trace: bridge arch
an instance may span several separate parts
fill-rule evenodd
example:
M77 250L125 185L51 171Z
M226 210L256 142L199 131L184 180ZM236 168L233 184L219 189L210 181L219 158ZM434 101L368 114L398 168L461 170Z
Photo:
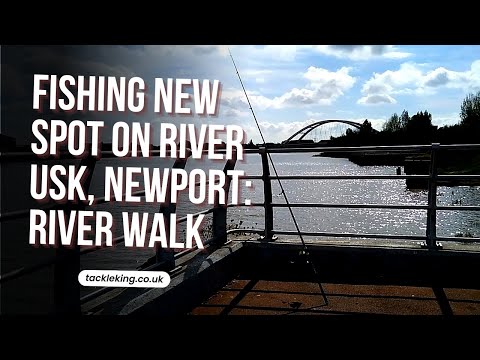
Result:
M296 132L288 138L289 139L283 141L282 144L288 144L295 137L300 134L302 134L299 138L298 140L302 140L305 136L316 128L325 124L330 123L341 123L349 125L358 129L360 129L362 124L357 122L346 120L338 120L331 119L333 120L324 120L313 123L308 125Z

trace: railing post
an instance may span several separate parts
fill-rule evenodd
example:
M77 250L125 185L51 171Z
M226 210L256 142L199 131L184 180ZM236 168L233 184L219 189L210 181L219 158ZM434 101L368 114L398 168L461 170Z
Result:
M262 172L264 188L264 198L265 220L265 231L264 235L262 239L268 241L273 240L272 234L273 228L273 223L272 190L270 176L269 164L267 151L265 147L260 147L260 153L262 161Z
M156 253L156 263L162 262L166 263L162 269L166 271L175 269L175 264L174 251L171 249L164 249L157 242ZM167 235L167 237L170 236L170 215L176 213L176 203L171 203L171 196L167 195L165 203L161 204L159 212L163 214L164 218L165 231ZM190 154L188 154L186 158L177 158L172 168L173 169L184 169L186 165L188 158ZM170 172L167 184L166 194L171 194L171 189L172 177Z
M231 178L233 177L227 175L228 170L234 170L237 158L237 154L235 150L232 154L232 159L227 160L223 170L225 177L224 191L225 195L225 204L219 204L219 196L218 192L215 196L215 201L213 213L212 228L213 226L213 236L217 245L221 245L227 243L227 219L228 197L230 186Z
M428 200L427 221L426 236L427 238L426 247L432 249L436 249L441 247L436 241L437 236L436 233L436 219L437 197L437 161L438 151L440 144L438 143L433 143L431 150L430 169L429 174L430 176L428 182Z
M72 247L65 247L60 244L56 250L56 255L57 261L54 267L54 300L55 312L59 314L81 315L80 292L80 285L78 281L78 275L80 271L80 247L76 245ZM97 159L89 155L82 159L77 170L83 166L87 166L86 174L82 181L82 189L88 199L89 189ZM67 203L65 207L66 216L70 216L72 210L80 211L85 209L86 204L82 202L77 203Z

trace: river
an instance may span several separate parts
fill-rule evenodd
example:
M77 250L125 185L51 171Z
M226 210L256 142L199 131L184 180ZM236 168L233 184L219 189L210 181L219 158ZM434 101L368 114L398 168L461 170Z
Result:
M289 202L295 203L372 204L407 205L427 205L427 191L423 190L412 191L407 189L404 179L380 180L355 179L357 180L282 180ZM298 208L294 208L293 212L302 231L314 232L363 233L407 235L424 235L426 230L426 210L366 209ZM279 175L396 175L396 166L359 166L343 158L314 157L314 153L296 153L292 154L272 154ZM472 211L437 211L437 236L454 236L459 233L480 236L480 213ZM128 268L140 264L154 252L148 249L132 249L119 245L113 249L107 249L88 255L91 261L102 263L99 268L121 267ZM174 160L151 159L106 159L97 164L91 188L97 196L103 195L103 176L105 166L136 166L163 167L172 165ZM478 205L480 201L480 187L461 186L463 187L438 187L437 205ZM228 208L228 228L264 228L264 211L262 207L250 207ZM158 204L134 204L116 203L114 207L108 204L95 206L96 209L103 209L112 212L116 224L121 224L121 211L158 212ZM256 154L248 154L243 161L237 162L236 169L244 170L247 175L261 175L261 157ZM253 187L248 188L241 184L241 203L247 198L254 203L263 203L263 181L253 180ZM275 208L274 213L274 229L295 231L294 224L287 208ZM179 217L205 209L209 206L190 205L186 194L181 194L177 210ZM189 160L185 169L190 170L198 167L207 170L212 168L223 169L224 161L196 160ZM277 182L272 181L273 203L283 203L284 199ZM211 218L210 214L204 221L207 228ZM114 233L121 235L121 227L117 226Z

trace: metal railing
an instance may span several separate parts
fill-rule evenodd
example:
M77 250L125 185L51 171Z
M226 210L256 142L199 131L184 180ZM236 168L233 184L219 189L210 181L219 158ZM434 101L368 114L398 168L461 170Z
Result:
M272 184L277 178L271 175L267 151L271 153L341 152L362 153L388 152L417 153L430 153L429 175L279 175L278 180L335 180L368 179L384 180L393 179L415 179L428 181L428 205L349 204L303 203L290 203L292 208L336 208L359 209L394 209L427 210L425 236L360 233L312 232L301 232L305 236L338 238L393 239L423 241L423 247L432 250L439 250L439 241L479 242L480 238L448 237L438 237L436 231L437 210L480 211L480 206L438 206L436 197L438 181L444 180L480 180L480 175L439 175L437 167L439 150L469 150L480 149L480 144L452 145L430 145L347 147L297 147L246 149L245 154L260 154L262 162L262 175L247 175L240 178L247 180L263 180L264 203L253 203L249 206L264 207L265 225L263 229L227 229L227 208L234 206L248 206L245 204L233 204L225 205L219 204L217 192L214 207L192 214L195 218L202 214L213 214L212 238L204 244L220 246L226 243L228 234L242 232L263 234L262 239L266 241L273 241L276 235L298 235L298 232L274 229L274 209L289 206L283 203L273 203ZM79 284L77 278L80 266L80 256L104 248L95 246L81 249L77 246L73 249L57 247L55 257L31 266L19 268L2 275L0 279L1 284L54 265L54 279L55 309L61 313L80 313L80 305L113 288L103 288L80 298ZM176 253L157 247L155 261L141 270L162 269L169 272L175 269L175 261L196 249L196 247ZM31 153L1 153L0 162L48 161L52 159L39 159ZM98 158L89 156L81 160L79 166L87 165L88 169L87 175L82 181L83 190L87 195ZM88 205L84 203L49 204L42 209L63 209L67 211L85 209ZM29 217L29 209L0 214L0 222ZM227 199L231 179L226 172L235 168L236 156L232 160L227 160L223 170L227 180L224 186ZM159 212L164 213L166 222L170 219L168 215L176 212L176 204L167 202L160 205ZM173 168L185 168L188 157L176 159ZM107 202L104 197L97 197L93 203L96 205ZM102 152L101 158L114 158L113 152ZM113 245L124 243L124 236L113 239ZM177 223L184 223L188 217L177 218ZM143 196L145 191L141 190L132 195ZM63 154L62 159L74 158L67 154ZM159 151L152 151L151 156L159 155ZM170 178L167 185L170 189Z
M80 268L80 256L105 248L100 246L85 247L81 249L78 245L73 248L61 247L56 248L56 253L53 257L30 266L21 267L1 275L0 280L2 284L36 272L50 266L54 265L54 298L56 311L60 313L79 313L82 304L112 289L113 288L102 288L80 298L80 288L77 278ZM219 204L219 195L217 191L214 207L191 214L195 218L203 214L213 214L212 238L204 242L205 245L223 245L227 240L227 205ZM197 246L178 252L168 251L160 247L156 247L154 263L140 269L141 271L158 270L170 271L174 270L176 260L197 249ZM0 153L0 163L15 162L43 162L76 159L68 153L62 153L58 158L50 157L40 158L33 153L25 152ZM99 157L87 156L80 161L77 170L84 166L88 167L81 183L84 194L88 194L96 164L102 158L116 158L112 151L103 151ZM83 210L88 206L86 202L69 202L65 203L54 203L37 207L42 210L61 209L67 212L74 210ZM165 228L165 233L170 234L169 228L170 214L176 213L176 203L170 203L171 197L167 196L165 202L160 205L159 212L164 214ZM0 213L0 222L30 217L30 209ZM231 159L226 161L223 171L225 175L226 181L223 187L228 198L231 176L226 175L228 170L234 170L237 155L234 151ZM187 158L181 158L177 156L172 168L184 169L191 154L187 154ZM112 239L112 247L125 241L124 235ZM96 197L92 205L97 205L109 202L103 197ZM187 216L177 218L177 224L187 222ZM145 196L145 190L133 192L134 196ZM171 178L169 175L166 192L168 194L171 187ZM151 150L150 156L158 156L161 151ZM167 151L167 158L172 155ZM125 192L121 198L125 198Z
M288 205L284 203L273 203L271 199L271 181L277 178L268 174L268 157L265 150L260 151L262 158L265 201L264 205L265 211L265 236L268 240L274 235L297 235L297 231L274 230L273 221L273 208L278 208L290 206L294 208L334 208L357 209L386 209L427 210L425 236L361 233L311 232L301 232L305 236L343 238L360 238L423 241L422 246L429 249L437 249L441 247L440 241L468 242L469 243L480 242L480 238L466 237L455 237L437 236L437 211L480 211L480 206L437 206L437 189L439 181L466 180L480 180L480 174L472 175L438 175L438 155L440 151L479 150L480 144L462 144L448 145L432 144L430 145L380 146L352 147L323 147L293 148L277 148L267 149L271 153L287 153L318 152L339 153L343 152L352 153L376 153L380 152L414 154L419 153L429 153L429 169L428 174L423 175L289 175L279 176L279 180L347 180L370 179L386 180L393 179L427 180L428 201L426 205L399 205L377 204L336 204L314 203L292 203Z

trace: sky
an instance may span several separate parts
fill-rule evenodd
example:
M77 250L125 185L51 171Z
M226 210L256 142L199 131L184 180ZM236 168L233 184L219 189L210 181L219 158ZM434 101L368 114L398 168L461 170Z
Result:
M427 109L432 115L433 124L440 126L458 123L461 103L468 93L480 91L480 46L458 46L418 45L410 46L380 45L307 45L275 45L269 46L239 45L233 46L148 47L138 50L159 54L168 53L175 61L179 74L220 80L222 84L221 105L217 122L241 124L248 136L256 143L261 141L228 52L230 48L258 120L267 141L278 142L286 139L297 130L310 123L326 119L341 119L357 121L369 120L376 129L381 130L383 123L394 113L401 113L405 108L411 115Z
M367 118L377 130L381 130L383 123L394 113L401 113L405 108L411 115L427 109L432 115L433 124L440 126L458 123L461 103L467 94L480 91L480 46L396 45L228 45L157 46L97 45L72 47L61 56L50 56L47 50L42 50L41 57L50 68L43 70L41 63L32 56L22 56L21 60L35 65L35 71L52 71L59 68L54 63L67 64L80 74L129 77L139 76L146 80L151 97L155 77L163 77L219 80L222 86L219 115L213 118L160 116L151 112L135 115L104 114L100 116L107 121L124 121L175 122L233 124L242 125L248 139L260 144L260 137L228 52L230 48L267 143L284 141L296 131L313 122L328 119L341 119L362 122ZM31 85L28 79L24 97L31 101ZM15 64L20 74L23 65Z
M411 115L427 109L432 115L433 125L458 124L461 102L469 92L480 91L480 46L337 46L280 46L262 47L246 46L231 49L251 98L255 110L268 139L283 140L296 129L312 122L327 119L343 119L357 121L368 119L376 129L381 130L383 124L394 112L401 113L405 108ZM248 122L248 108L230 99L241 96L233 83L231 91L226 89L223 95L238 113L238 117Z

